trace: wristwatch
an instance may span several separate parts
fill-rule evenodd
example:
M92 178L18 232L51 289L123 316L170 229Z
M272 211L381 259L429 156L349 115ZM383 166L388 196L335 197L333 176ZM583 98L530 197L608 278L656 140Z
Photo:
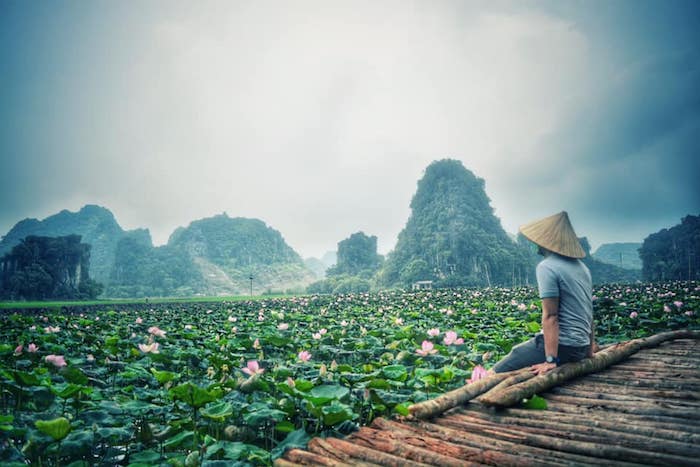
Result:
M546 362L549 363L554 363L558 366L560 362L560 360L558 356L547 355L546 358Z

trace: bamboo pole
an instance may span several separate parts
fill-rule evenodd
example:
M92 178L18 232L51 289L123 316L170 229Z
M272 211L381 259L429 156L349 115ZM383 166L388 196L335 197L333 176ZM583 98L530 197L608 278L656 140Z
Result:
M608 409L613 409L618 412L629 413L640 415L652 415L656 416L661 415L681 419L700 420L700 412L677 406L671 402L654 402L639 400L627 401L613 400L576 396L548 394L546 398L549 404L559 402L580 407L600 407Z
M572 425L587 427L593 426L614 431L623 431L654 438L659 437L686 443L700 443L700 435L687 431L687 424L682 426L660 423L646 423L630 420L629 416L623 417L614 413L590 414L588 418L562 412L538 411L510 408L503 412L506 415L499 415L493 418L499 421L505 416L504 420L527 420L533 423L538 421L549 422L560 422ZM491 419L492 415L469 409L468 414L481 418Z
M425 464L405 459L351 442L334 438L327 438L326 442L332 446L334 450L340 451L350 456L353 460L358 459L369 462L388 467L400 467L404 466L411 467L423 467L428 464Z
M334 467L344 467L350 465L319 454L295 448L290 450L285 453L286 460L298 465L314 465ZM281 465L277 462L283 459L282 458L275 460L274 465L276 466Z
M357 432L353 434L353 441L358 442L368 447L400 457L404 459L409 459L421 463L431 465L437 465L449 467L475 467L480 465L480 464L463 459L456 458L445 452L446 446L436 443L432 443L433 450L422 447L418 447L401 439L397 434L390 431L384 431L363 427Z
M507 417L500 417L496 422L476 416L472 413L459 412L460 420L469 421L486 426L503 425L514 429L543 435L564 437L568 439L597 443L605 443L614 438L616 444L637 449L649 449L653 445L653 450L671 454L675 454L688 457L696 457L700 454L700 450L695 443L688 441L679 441L671 439L664 439L657 436L653 428L644 435L637 434L626 430L626 424L618 424L615 430L604 428L595 420L587 420L590 424L575 424L549 420L533 420L525 418ZM655 437L650 444L650 436Z
M272 464L276 467L299 467L304 465L306 464L300 464L292 462L289 461L283 458L277 458Z
M571 453L549 450L534 446L524 446L516 442L491 437L473 432L457 429L444 425L441 419L437 419L433 422L421 421L410 422L410 425L423 432L427 432L435 436L440 436L454 443L481 448L486 446L496 451L520 458L520 464L528 463L554 465L558 463L565 465L595 465L608 466L609 462L594 458L590 458ZM632 465L619 462L619 466ZM497 461L495 465L501 465Z
M683 419L670 416L645 413L645 414L625 412L623 416L617 416L624 423L653 423L655 424L662 423L680 430L687 431L694 433L700 433L700 426L697 427L687 419ZM549 411L562 412L572 414L578 414L578 416L589 417L592 411L590 407L581 407L575 404L571 404L558 402L552 404L548 407ZM611 410L605 413L612 413Z
M700 331L672 331L651 336L647 338L633 340L612 346L595 354L592 358L588 358L578 362L563 365L545 374L536 376L530 380L493 392L489 391L480 397L480 401L486 405L501 407L513 406L523 400L573 378L602 370L624 359L643 348L656 346L668 340L687 338L700 339Z
M346 463L351 463L351 459L349 455L337 450L327 442L325 438L316 437L311 439L307 446L307 449L319 455Z
M596 457L616 461L629 461L634 462L693 467L697 466L697 458L692 458L671 454L635 449L606 443L598 443L579 441L548 435L535 434L501 426L493 426L489 427L481 427L481 432L485 433L494 438L510 440L515 439L525 445L539 447L552 450L574 453L591 457ZM451 415L440 418L442 422L457 429L473 429L474 424L460 419L458 415Z
M395 422L379 418L371 425L397 440L414 446L435 451L460 460L461 466L466 461L482 464L519 467L526 467L539 465L530 459L498 451L491 445L476 447L457 442L452 438L447 437L438 432L427 432L408 425Z
M426 419L442 413L449 409L460 405L489 390L505 380L520 373L530 373L527 368L510 372L495 374L453 390L433 399L411 405L408 409L411 416L418 419Z
M570 382L565 386L552 388L552 392L566 394L579 394L583 391L592 394L598 394L606 398L610 397L621 396L639 397L645 399L653 399L680 402L684 404L697 404L700 399L700 394L693 391L670 391L661 389L626 386L622 386L618 384L598 383L592 383L587 380L579 383Z

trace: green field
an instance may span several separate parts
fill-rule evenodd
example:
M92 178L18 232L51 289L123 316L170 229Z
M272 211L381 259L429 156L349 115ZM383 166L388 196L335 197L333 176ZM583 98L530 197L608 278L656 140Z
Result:
M540 330L540 302L533 288L448 289L416 293L400 292L249 299L245 297L100 303L87 309L82 301L75 309L60 303L27 313L23 310L0 312L0 464L5 465L184 465L268 465L289 446L302 446L314 435L344 435L380 416L406 415L408 406L465 384L475 366L490 367L512 347ZM696 281L599 287L594 290L596 333L603 344L681 328L699 329L700 287Z

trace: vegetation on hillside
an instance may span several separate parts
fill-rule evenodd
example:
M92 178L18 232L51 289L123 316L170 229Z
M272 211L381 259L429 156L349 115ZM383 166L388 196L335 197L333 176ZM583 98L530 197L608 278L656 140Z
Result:
M433 280L437 286L470 286L515 285L534 281L534 271L526 249L520 247L509 238L494 213L484 189L484 181L465 168L460 161L445 159L429 165L410 204L411 214L405 227L399 235L396 247L389 255L381 273L380 282L384 285L407 286L418 280Z
M101 283L108 285L111 269L114 261L116 246L124 231L116 221L112 213L108 209L94 205L86 205L76 213L64 210L43 220L31 219L26 219L19 222L0 240L0 256L8 252L23 239L30 235L39 236L56 237L72 235L80 235L83 243L91 245L90 258L90 270L92 278ZM149 231L143 230L147 235Z
M687 280L700 278L700 216L688 215L682 219L681 223L669 229L663 229L656 233L649 235L644 241L639 251L643 263L642 272L644 280L651 281L678 280Z
M642 262L638 251L642 245L641 243L627 242L625 243L611 243L601 245L592 255L592 257L602 262L620 267L625 269L642 270Z
M312 284L306 289L310 293L353 293L369 291L373 285L372 279L383 263L383 257L377 253L377 236L368 236L362 232L357 232L338 243L337 258L337 264L326 271L327 278Z
M25 238L0 260L0 298L12 300L65 299L87 299L94 298L102 292L102 286L89 278L90 245L81 242L81 237L76 234L62 237L29 236Z
M579 239L583 248L586 253L586 257L582 259L583 263L589 268L594 284L619 283L632 283L641 279L639 270L626 269L600 261L590 254L590 244L585 236Z

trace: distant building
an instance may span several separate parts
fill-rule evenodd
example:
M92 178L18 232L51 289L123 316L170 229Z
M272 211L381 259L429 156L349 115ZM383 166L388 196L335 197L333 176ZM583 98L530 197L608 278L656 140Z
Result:
M423 290L431 290L433 287L433 281L429 280L425 280L423 281L418 281L413 283L412 286L412 290L416 291Z

